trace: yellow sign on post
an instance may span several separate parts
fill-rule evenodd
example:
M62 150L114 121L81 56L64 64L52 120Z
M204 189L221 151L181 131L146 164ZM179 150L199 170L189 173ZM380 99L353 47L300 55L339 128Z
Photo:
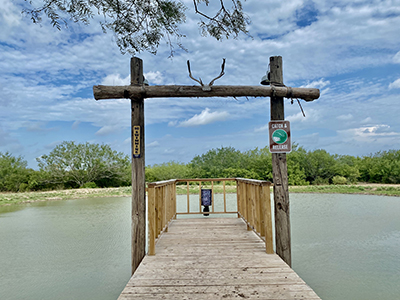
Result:
M133 145L133 158L139 158L140 156L140 126L133 126L133 136L134 140Z

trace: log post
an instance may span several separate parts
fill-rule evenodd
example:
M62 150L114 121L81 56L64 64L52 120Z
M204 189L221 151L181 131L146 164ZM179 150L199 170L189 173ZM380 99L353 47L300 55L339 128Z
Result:
M145 158L144 133L144 100L141 96L136 98L131 98L131 128L132 150L132 274L134 273L145 255L146 240L145 235L146 226L145 221L146 215L145 172ZM131 85L140 86L143 84L143 63L141 59L132 56L131 61Z
M289 203L288 180L287 168L286 153L272 153L272 164L274 188L273 187L274 195L275 233L276 247L276 253L291 267L291 239L290 226ZM282 56L270 57L270 76L271 86L276 86L283 85ZM284 120L284 101L283 97L272 96L270 101L271 105L271 120Z

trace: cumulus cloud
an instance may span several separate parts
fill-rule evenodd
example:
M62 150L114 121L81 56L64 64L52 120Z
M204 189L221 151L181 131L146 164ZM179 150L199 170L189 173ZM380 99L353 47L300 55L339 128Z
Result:
M187 120L183 121L179 123L178 127L188 127L204 125L220 121L224 121L229 117L229 113L225 111L219 112L210 112L210 108L205 108L200 114L196 114L191 118Z
M400 88L400 78L398 79L393 82L389 84L389 89Z
M144 74L145 77L148 81L150 85L159 85L163 83L164 81L163 77L160 71L155 71L157 72L148 72Z
M101 84L103 85L116 86L130 85L130 75L122 79L120 74L109 74L111 75L107 75L103 80Z
M391 137L396 137L400 136L400 133L393 131L389 125L383 124L378 124L380 125L370 126L364 126L356 128L347 129L343 130L339 130L338 133L345 136L354 138L355 139L361 141L365 140L369 140L378 138Z

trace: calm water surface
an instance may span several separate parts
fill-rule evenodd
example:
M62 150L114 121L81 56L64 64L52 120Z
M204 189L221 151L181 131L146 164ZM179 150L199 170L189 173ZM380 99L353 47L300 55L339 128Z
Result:
M0 299L11 300L33 299L60 299L109 300L116 299L130 278L130 198L98 198L63 201L44 202L4 207L0 207ZM325 300L353 300L400 299L400 250L400 198L392 197L353 195L291 194L292 253L293 269ZM185 210L186 197L182 196L181 212Z

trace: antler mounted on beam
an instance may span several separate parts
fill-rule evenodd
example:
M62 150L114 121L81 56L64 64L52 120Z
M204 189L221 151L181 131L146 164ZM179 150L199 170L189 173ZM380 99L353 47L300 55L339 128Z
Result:
M273 96L291 98L299 98L309 102L319 98L320 94L319 89L311 88L299 88L268 86L214 86L210 91L204 91L202 86L173 85L157 86L108 86L98 85L93 87L94 96L96 100L106 99L139 98L137 97L150 98L181 97L269 97Z
M202 86L202 90L205 91L211 91L211 87L216 80L222 77L225 73L224 74L225 62L225 58L223 58L223 62L221 66L221 73L215 78L207 85L204 85L200 77L199 80L198 80L193 77L191 73L190 62L191 61L187 60L188 71L189 73L189 77L200 84Z

